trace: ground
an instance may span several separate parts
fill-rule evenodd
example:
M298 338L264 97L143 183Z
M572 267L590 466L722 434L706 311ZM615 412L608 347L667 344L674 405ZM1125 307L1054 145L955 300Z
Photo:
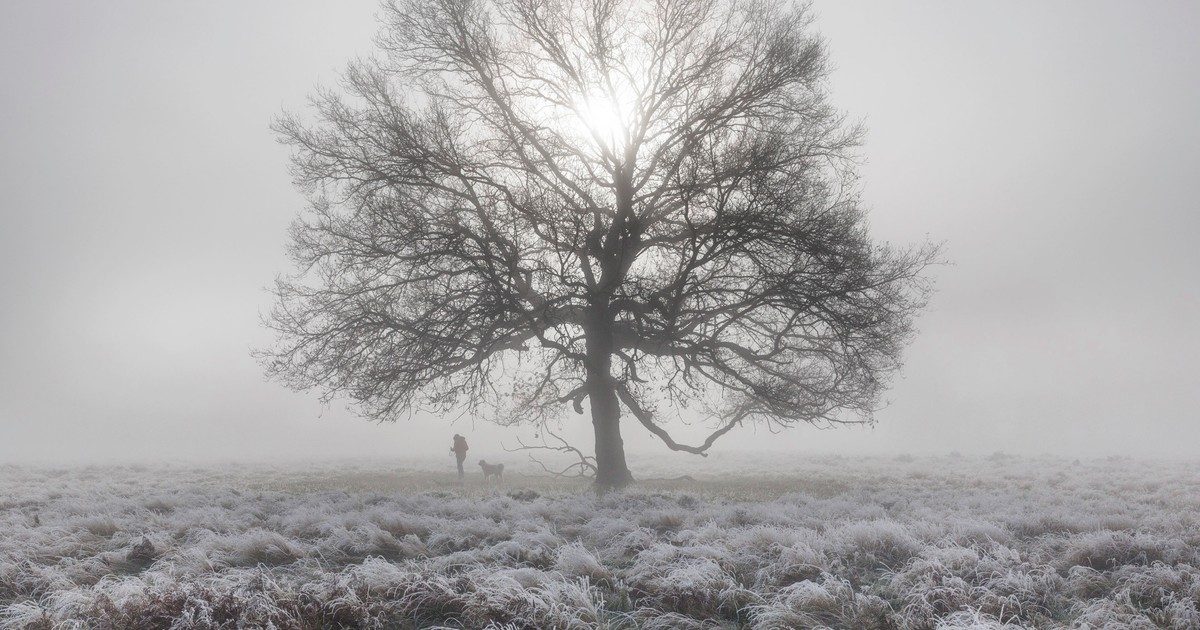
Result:
M21 628L593 628L803 628L1200 627L1200 466L1195 462L995 457L859 457L720 454L706 460L668 455L631 459L639 484L629 491L597 497L581 482L533 476L536 467L510 456L504 484L484 483L478 470L460 487L451 462L351 463L302 466L0 467L0 625Z

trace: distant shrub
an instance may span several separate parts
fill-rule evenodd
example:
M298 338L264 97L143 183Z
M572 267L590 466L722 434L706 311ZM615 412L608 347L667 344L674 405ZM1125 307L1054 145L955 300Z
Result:
M507 496L517 501L528 503L535 500L540 497L539 493L531 489L518 489L514 490L510 490L507 494Z

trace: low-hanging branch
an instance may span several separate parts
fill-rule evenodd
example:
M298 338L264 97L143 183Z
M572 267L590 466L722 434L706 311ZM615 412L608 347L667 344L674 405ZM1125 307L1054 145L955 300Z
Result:
M541 427L541 434L550 435L559 445L549 445L543 437L543 444L527 444L518 436L516 440L519 447L513 448L502 447L508 452L520 452L533 451L563 453L575 456L578 460L562 468L553 468L543 460L536 457L531 453L527 453L530 460L536 464L545 472L557 477L567 477L594 478L596 470L595 458L587 455L583 451L567 442L568 441L547 427Z
M749 413L743 411L738 411L729 415L718 429L709 434L699 446L692 446L676 442L667 431L655 423L652 414L643 407L625 384L620 384L617 391L621 400L645 428L659 438L666 446L672 450L695 454L704 457L708 456L707 450L722 436L740 424Z

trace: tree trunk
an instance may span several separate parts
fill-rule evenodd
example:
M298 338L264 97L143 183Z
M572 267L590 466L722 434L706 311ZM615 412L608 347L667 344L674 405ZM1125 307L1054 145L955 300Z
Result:
M614 176L616 215L604 239L601 251L596 252L602 271L597 292L593 293L585 318L587 387L595 434L596 488L599 492L626 487L634 480L627 466L620 429L620 405L611 371L614 349L614 315L609 302L633 260L628 255L637 240L637 229L631 229L629 222L633 216L632 165L637 153L629 148L623 165Z
M598 492L629 486L633 479L626 462L620 428L620 408L611 371L611 361L613 345L612 321L609 317L607 303L590 307L586 332L587 340L587 388L595 438L596 477L595 482Z
M620 429L620 412L618 400L609 378L605 386L593 386L589 377L590 400L595 438L595 455L597 468L595 482L598 490L618 489L628 485L634 480L627 466Z

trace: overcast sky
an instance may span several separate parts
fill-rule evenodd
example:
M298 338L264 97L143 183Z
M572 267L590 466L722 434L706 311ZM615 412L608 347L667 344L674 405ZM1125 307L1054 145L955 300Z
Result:
M1194 366L1200 351L1200 2L872 2L817 0L817 28L827 37L834 63L833 100L869 128L862 176L876 237L894 242L945 241L954 266L938 270L938 291L875 430L796 430L780 435L745 432L716 447L883 452L1060 452L1071 456L1115 453L1191 455L1200 439L1200 391ZM376 7L374 1L58 2L4 0L0 16L0 462L197 459L282 459L441 453L455 430L467 434L477 455L486 456L512 434L476 421L419 416L393 425L375 425L264 380L248 349L266 341L258 317L271 303L263 288L286 267L285 228L304 203L287 174L287 149L277 145L267 125L283 109L301 110L316 85L332 85L347 60L370 53ZM637 451L658 448L639 426L625 424L626 441ZM590 447L588 421L575 416L571 432Z

